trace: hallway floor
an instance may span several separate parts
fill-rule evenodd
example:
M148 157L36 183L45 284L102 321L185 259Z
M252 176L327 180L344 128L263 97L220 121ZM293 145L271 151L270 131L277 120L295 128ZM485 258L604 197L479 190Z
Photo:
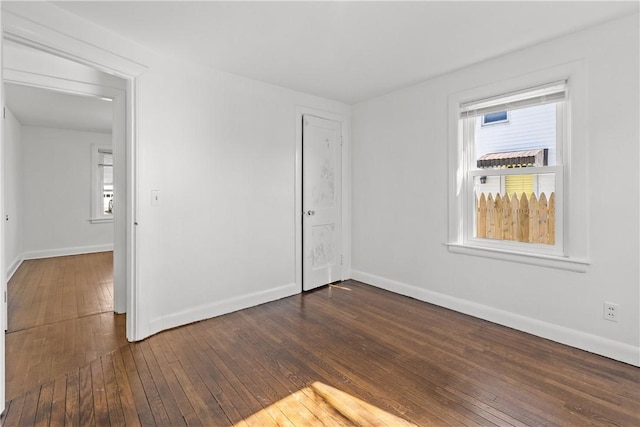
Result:
M55 378L127 344L125 328L125 315L113 314L113 252L98 253L24 261L8 283L8 328L6 336L6 401L10 400Z

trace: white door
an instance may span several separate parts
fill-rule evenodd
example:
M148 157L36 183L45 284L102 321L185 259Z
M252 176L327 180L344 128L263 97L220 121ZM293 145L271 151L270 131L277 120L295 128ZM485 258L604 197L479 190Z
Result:
M303 115L302 167L303 171L302 222L303 231L302 258L303 290L310 290L342 279L341 173L341 152L342 146L341 123L309 115Z

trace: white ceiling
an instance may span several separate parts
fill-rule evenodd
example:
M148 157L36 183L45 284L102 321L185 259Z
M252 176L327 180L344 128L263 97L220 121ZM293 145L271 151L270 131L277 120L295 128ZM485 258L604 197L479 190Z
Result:
M22 125L51 127L56 128L105 133L111 133L113 112L112 102L93 97L82 96L53 91L40 88L10 84L5 84L5 104Z
M72 1L53 3L154 50L250 78L352 104L457 69L605 21L638 12L638 1L497 1L434 1L320 2L122 1L116 2Z

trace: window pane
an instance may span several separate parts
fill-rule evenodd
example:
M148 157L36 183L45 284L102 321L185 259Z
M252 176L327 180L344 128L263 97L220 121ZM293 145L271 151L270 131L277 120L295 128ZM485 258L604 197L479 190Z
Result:
M502 153L513 153L513 157L533 156L533 152L546 149L546 165L552 166L556 165L556 103L552 103L509 111L509 120L498 126L483 126L483 121L491 115L480 116L475 119L475 161L488 154ZM484 162L484 166L477 167L516 167L522 165L533 165L528 159L524 158L520 164L516 162ZM535 162L538 167L543 165Z
M475 237L480 238L552 245L555 245L555 174L523 174L519 175L487 176L475 176L474 181L475 207Z
M103 191L103 210L105 214L113 214L113 156L111 153L101 152L101 161L100 165Z
M105 184L103 191L103 205L104 213L108 214L112 214L113 212L113 190L112 186L106 186Z
M505 122L508 120L508 116L506 111L492 113L484 115L482 120L484 125L488 125L489 124Z

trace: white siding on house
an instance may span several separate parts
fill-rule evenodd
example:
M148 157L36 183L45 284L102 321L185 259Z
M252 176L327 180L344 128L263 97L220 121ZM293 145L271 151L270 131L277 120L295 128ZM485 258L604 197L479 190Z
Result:
M515 110L508 111L509 120L507 122L482 125L482 116L475 117L476 158L485 154L512 151L518 151L548 148L548 165L555 165L556 159L556 103L537 106Z

